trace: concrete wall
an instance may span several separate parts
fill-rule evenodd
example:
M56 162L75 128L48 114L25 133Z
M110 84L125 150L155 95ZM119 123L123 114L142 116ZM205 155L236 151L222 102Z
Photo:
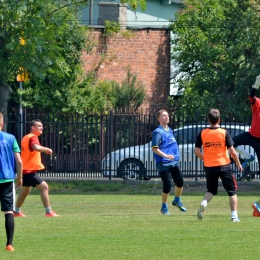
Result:
M170 20L174 20L175 18L175 14L180 8L180 4L176 4L172 3L170 5L168 0L168 4L163 4L162 1L154 0L148 0L147 2L147 6L145 11L140 10L140 8L135 12L129 9L127 11L128 26L131 27L146 27L161 28L165 28L169 26Z
M147 6L145 11L142 11L139 7L136 12L132 11L130 7L126 5L122 5L115 1L103 0L99 2L92 0L92 2L89 1L88 6L81 9L81 15L79 15L79 19L82 24L86 25L90 24L94 26L97 25L103 25L103 20L106 19L110 20L123 19L118 17L121 15L126 16L126 21L122 21L124 26L137 27L168 27L169 23L169 20L174 20L175 14L180 8L180 4L174 3L169 2L171 1L153 0L147 0ZM91 23L89 20L90 14L91 10Z

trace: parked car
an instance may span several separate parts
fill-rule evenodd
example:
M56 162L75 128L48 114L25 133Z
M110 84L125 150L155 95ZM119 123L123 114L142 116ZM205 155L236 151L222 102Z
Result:
M158 177L158 174L152 150L151 149L151 141L147 144L123 148L112 152L106 155L102 162L102 166L103 176L110 176L119 177L125 179L133 178L140 179L148 179ZM185 178L204 178L205 176L203 166L203 162L195 156L193 152L197 136L199 132L210 125L193 125L185 126L180 128L174 129L174 135L178 143L180 156L180 167ZM254 154L257 159L241 174L233 164L232 167L237 179L251 179L254 177L254 173L258 171L258 163L257 158L252 147L246 146L246 150L252 154ZM249 130L249 127L244 125L222 124L221 127L227 129L232 137ZM244 157L240 156L241 164Z

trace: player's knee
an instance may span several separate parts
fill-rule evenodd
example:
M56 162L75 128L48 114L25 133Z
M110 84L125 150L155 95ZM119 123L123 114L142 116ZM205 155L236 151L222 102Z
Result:
M168 194L170 193L171 189L171 183L165 183L163 186L163 193Z
M182 188L184 184L183 178L182 180L177 180L179 181L175 182L175 184L178 188Z
M42 182L38 185L38 187L41 191L42 190L48 190L48 184L44 181Z
M208 190L206 191L213 194L213 196L217 195L217 190Z

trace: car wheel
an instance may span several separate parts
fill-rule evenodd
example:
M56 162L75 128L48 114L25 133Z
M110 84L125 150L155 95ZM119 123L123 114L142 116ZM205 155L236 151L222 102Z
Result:
M118 168L118 177L120 177L126 180L129 179L145 179L147 175L146 169L143 164L142 162L137 159L125 159L125 160L121 162Z

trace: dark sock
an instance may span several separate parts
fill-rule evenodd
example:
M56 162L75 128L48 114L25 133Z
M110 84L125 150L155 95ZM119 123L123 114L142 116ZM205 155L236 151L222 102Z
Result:
M13 241L14 231L14 217L12 213L8 213L6 214L5 215L5 225L7 240L7 244L5 245L12 245Z

